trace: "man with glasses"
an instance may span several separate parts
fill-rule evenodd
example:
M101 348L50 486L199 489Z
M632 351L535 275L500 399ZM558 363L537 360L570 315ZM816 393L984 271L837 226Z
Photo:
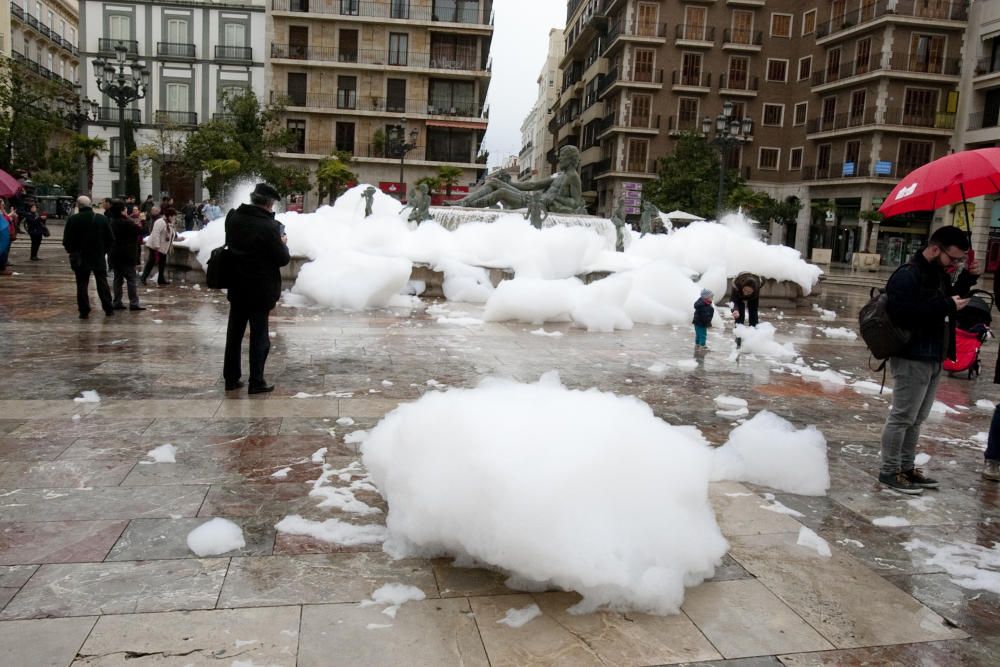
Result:
M894 382L893 402L881 436L882 463L878 481L891 489L908 494L920 494L926 488L937 488L940 484L915 467L915 451L921 428L933 405L944 359L955 357L955 314L968 304L968 293L978 278L976 262L965 263L970 244L967 234L956 226L945 226L935 231L926 246L891 276L886 286L889 315L896 325L910 332L910 339L900 354L889 359L888 364ZM965 272L957 271L965 265Z

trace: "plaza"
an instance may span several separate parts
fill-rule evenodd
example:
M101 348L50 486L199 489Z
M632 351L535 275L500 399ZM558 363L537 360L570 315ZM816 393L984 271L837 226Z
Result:
M1000 644L998 594L970 588L948 563L911 543L995 553L1000 486L980 479L982 441L991 415L975 402L997 397L990 378L997 357L990 343L984 349L984 377L944 379L937 397L948 409L931 417L918 447L943 487L916 500L882 490L877 482L878 438L890 398L857 386L823 384L762 358L733 358L731 332L712 331L707 352L692 369L691 327L637 325L631 330L602 335L551 322L543 328L562 337L532 335L538 327L515 322L472 324L482 306L443 302L430 314L425 307L353 313L279 305L272 315L272 350L266 374L278 387L271 395L224 394L221 371L227 305L223 294L205 289L198 274L175 274L169 287L140 290L146 312L77 320L71 274L55 228L37 263L27 262L27 241L15 242L11 259L14 274L0 282L0 322L4 376L0 410L0 663L7 665L382 665L673 664L790 665L994 665ZM714 445L726 442L734 418L717 415L713 395L744 397L752 414L767 408L801 427L814 423L826 437L832 486L826 496L804 497L731 481L712 484L710 498L730 550L712 579L687 590L681 614L662 617L631 613L568 614L576 593L511 591L496 571L455 567L448 559L390 559L377 544L343 546L275 530L286 515L378 524L391 510L377 493L361 491L356 498L384 511L362 517L319 507L308 491L326 463L343 471L360 459L354 431L371 428L389 411L426 393L476 385L490 375L531 382L554 368L566 386L637 396L669 424L695 424ZM828 366L859 381L874 379L863 342L824 337L819 326L850 327L876 275L853 277L835 270L808 301L837 313L832 323L807 305L761 313L813 368ZM229 518L243 529L246 547L217 557L198 558L185 544L189 532L212 517ZM393 619L380 606L359 604L390 582L416 586L427 598L403 604ZM542 615L517 628L499 624L508 610L538 604ZM796 543L802 525L814 531L832 547L829 559ZM176 448L176 463L154 463L147 453L168 442ZM995 556L980 563L982 577L996 577ZM903 527L875 525L884 516L905 519ZM75 402L86 391L97 391L99 402Z

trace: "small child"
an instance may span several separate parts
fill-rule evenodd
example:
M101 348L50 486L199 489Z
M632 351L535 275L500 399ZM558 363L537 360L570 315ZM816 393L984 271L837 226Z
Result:
M693 323L695 327L695 343L696 347L707 348L707 331L712 322L715 311L713 304L713 291L704 288L701 292L701 296L694 304L694 312Z

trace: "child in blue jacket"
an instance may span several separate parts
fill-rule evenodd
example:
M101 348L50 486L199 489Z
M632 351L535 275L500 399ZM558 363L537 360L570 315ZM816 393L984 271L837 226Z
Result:
M701 296L694 304L694 312L693 323L695 327L695 343L696 347L706 348L708 326L711 326L715 311L713 304L713 291L704 288L701 292Z

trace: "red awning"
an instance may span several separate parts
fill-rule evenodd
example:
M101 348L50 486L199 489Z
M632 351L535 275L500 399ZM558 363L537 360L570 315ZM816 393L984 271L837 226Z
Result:
M466 129L483 130L487 128L487 121L462 121L440 120L427 120L425 125L433 127L442 127Z

